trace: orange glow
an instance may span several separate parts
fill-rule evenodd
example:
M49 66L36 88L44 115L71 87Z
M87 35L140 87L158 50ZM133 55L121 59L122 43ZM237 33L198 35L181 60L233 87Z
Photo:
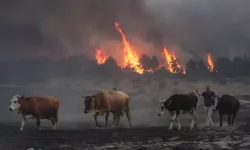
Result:
M214 64L211 54L207 54L207 65L209 72L213 72L214 70Z
M166 61L166 68L169 72L173 73L177 73L180 72L184 74L186 74L186 69L180 66L180 65L177 60L176 55L172 52L171 54L165 46L163 49L165 61Z
M160 70L163 66L164 68L164 65L159 65L158 67L149 69L148 70L144 70L144 72L148 72L153 73Z
M115 54L108 53L112 55L107 55L103 49L96 49L95 57L98 65L105 63L108 57L112 57L115 58L116 62L118 62L118 66L122 69L126 68L127 67L131 68L135 73L142 74L148 72L153 73L158 71L162 69L162 68L166 68L169 72L174 73L179 73L186 74L186 69L182 66L180 64L175 53L171 52L170 52L165 46L163 50L164 54L164 65L160 65L156 67L148 69L143 68L143 67L140 61L140 55L141 57L140 49L134 47L127 38L119 24L120 23L114 22L114 26L116 30L120 33L121 37L122 47L123 45L123 50L121 51L116 51L119 52L114 55ZM114 56L118 56L119 57L114 57Z
M100 64L98 65L103 64L106 62L106 61L108 57L109 56L105 55L104 51L101 49L97 49L95 55L96 61L97 59L97 64Z
M124 58L124 63L122 67L124 68L128 66L133 69L134 69L134 71L140 74L143 74L144 70L142 67L142 65L140 63L140 59L137 53L133 49L131 45L127 39L125 35L120 27L120 25L116 22L113 24L115 25L115 29L119 32L122 38L123 47L123 51L125 55Z

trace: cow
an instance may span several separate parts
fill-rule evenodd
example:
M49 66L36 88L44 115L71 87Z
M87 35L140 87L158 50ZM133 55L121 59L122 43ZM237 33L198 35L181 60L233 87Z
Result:
M86 113L90 112L93 107L95 110L95 112L94 117L96 126L101 127L101 126L97 121L97 116L100 115L106 114L105 120L106 122L106 129L108 126L108 119L110 111L114 116L113 123L116 119L116 129L119 122L120 118L123 114L122 112L124 111L127 117L129 123L130 129L131 127L131 117L129 103L130 98L125 92L113 90L103 90L92 96L82 96L85 100L85 106L84 113Z
M87 113L93 110L95 110L95 107L93 99L94 99L94 95L90 96L86 96L82 97L85 99L85 104L87 103L88 106L85 106L84 113ZM115 111L111 111L112 115L113 113L113 121L112 126L115 126L117 129L120 120L120 116L121 118L124 114L122 109L121 111L117 112L119 111L113 112ZM95 111L94 118L100 115L101 116L103 116L105 113L105 111ZM101 127L101 125L96 122L96 126Z
M159 101L160 107L160 109L158 113L158 116L162 116L164 114L164 110L168 110L172 118L171 119L168 130L172 130L174 121L177 120L178 126L178 128L176 129L180 130L181 129L181 125L179 121L179 117L180 113L188 113L192 116L192 120L190 125L190 129L193 129L194 125L196 125L196 111L198 100L198 99L197 95L193 92L192 92L188 94L175 94L171 96L167 99L166 100L162 99Z
M218 126L222 127L222 125L223 115L227 115L228 117L228 125L234 125L235 123L235 119L236 115L240 108L240 101L236 98L233 96L226 94L225 94L220 97L218 97L218 102L215 108L215 109L219 111L220 121L220 125Z
M59 101L54 97L40 97L42 96L27 97L18 95L14 95L11 100L11 103L9 107L9 111L13 111L17 110L19 115L20 113L22 118L21 125L20 131L21 130L22 131L24 127L27 120L30 119L36 119L37 128L40 130L41 130L40 123L40 119L46 119L51 120L53 128L55 131L58 120Z

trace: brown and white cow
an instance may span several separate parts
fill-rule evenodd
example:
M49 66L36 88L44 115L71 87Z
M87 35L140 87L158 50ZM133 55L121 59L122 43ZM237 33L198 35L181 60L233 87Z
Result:
M21 114L22 119L21 123L21 127L20 130L23 130L25 124L28 119L36 119L36 122L38 129L42 129L40 127L40 119L46 119L51 120L53 127L53 129L56 129L56 126L58 121L58 117L59 101L54 97L41 97L37 96L31 97L27 97L16 95L14 95L11 100L11 105L10 103L9 111L12 111L17 110L19 114L20 112Z
M228 117L228 125L233 125L235 123L235 119L236 115L240 108L240 101L236 98L233 96L226 94L225 94L220 97L218 97L218 102L215 108L219 111L220 121L220 127L222 127L222 123L223 115L227 115Z
M168 110L172 118L171 119L169 126L169 130L172 130L174 121L177 120L178 126L178 128L176 129L180 130L181 129L181 125L179 120L179 116L182 112L182 114L186 113L190 113L191 117L192 115L192 120L190 126L190 128L191 130L196 122L196 111L198 100L198 99L197 95L193 92L192 92L188 94L175 94L171 96L167 99L166 100L162 99L159 101L160 107L160 109L158 113L158 116L162 116L164 113L164 109Z
M94 96L83 96L85 97L81 97L85 99L85 106L84 113L89 113L91 111L95 111L94 115L95 121L98 115L99 117L99 115L102 116L107 112L105 111L96 111L95 106L95 104L93 100L94 98ZM125 110L121 110L118 112L117 110L116 112L112 111L111 112L113 116L113 122L111 126L111 127L115 126L117 128L119 124L120 120L120 118L124 115L123 111ZM101 125L97 123L97 120L96 122L96 126L101 127Z
M101 126L97 121L97 116L101 114L102 116L105 112L106 116L105 118L106 122L106 129L108 126L108 119L110 111L114 116L113 122L114 121L116 120L116 128L119 123L120 117L121 115L122 117L124 111L126 115L129 122L130 127L131 129L131 117L129 103L130 98L129 97L125 92L113 90L103 90L94 95L90 96L87 96L83 97L85 100L85 107L84 112L87 113L89 112L94 108L96 112L95 112L94 116L95 122L97 126L101 127Z

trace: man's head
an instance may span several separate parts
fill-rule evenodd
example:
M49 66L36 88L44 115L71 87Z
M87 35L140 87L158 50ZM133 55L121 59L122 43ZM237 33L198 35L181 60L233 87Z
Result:
M87 113L95 108L95 97L93 96L84 96L86 97L81 96L85 99L84 103L85 103L84 113Z
M211 89L211 88L208 84L206 87L206 91L210 91Z
M20 99L21 101L24 97L24 94L23 96L15 95L14 95L11 100L11 103L9 107L9 111L13 111L19 109L20 107Z

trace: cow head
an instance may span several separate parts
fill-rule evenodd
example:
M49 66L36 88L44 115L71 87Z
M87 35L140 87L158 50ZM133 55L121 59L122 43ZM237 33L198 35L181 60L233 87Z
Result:
M215 102L215 110L218 110L220 106L220 104L221 100L220 102L221 98L222 97L216 96L217 101L216 99Z
M13 111L19 109L20 107L20 99L21 101L24 97L24 94L23 96L15 95L14 95L11 100L11 103L9 107L9 111Z
M165 107L164 102L165 100L164 99L160 99L159 102L159 109L158 116L162 116L164 113Z
M193 96L197 96L197 93L193 92L188 93Z
M81 97L85 99L84 103L85 103L84 113L88 113L90 111L94 109L95 105L95 97L93 96L83 96Z

